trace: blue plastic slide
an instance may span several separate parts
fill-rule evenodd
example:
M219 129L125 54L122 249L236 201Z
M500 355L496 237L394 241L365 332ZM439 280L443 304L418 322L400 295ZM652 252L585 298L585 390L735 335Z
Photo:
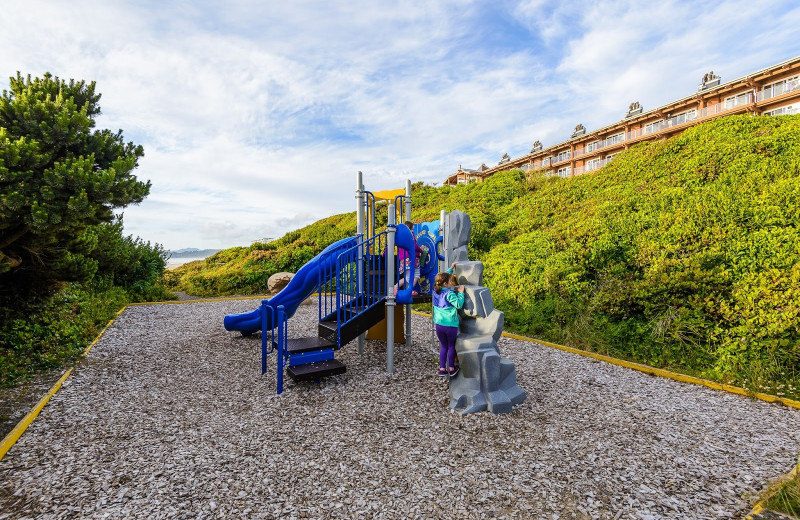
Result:
M357 244L357 237L350 237L336 242L327 247L319 254L299 269L287 286L266 303L276 308L283 305L288 318L292 316L302 302L317 290L319 281L318 277L320 270L327 272L333 271L337 257L341 253ZM240 331L246 335L261 330L261 318L260 307L251 312L227 315L224 320L225 329L229 331ZM271 327L270 322L266 326Z

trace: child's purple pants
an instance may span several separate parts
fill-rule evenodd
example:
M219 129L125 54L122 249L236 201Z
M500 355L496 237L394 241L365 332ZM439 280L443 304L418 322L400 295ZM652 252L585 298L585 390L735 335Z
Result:
M450 327L437 324L435 327L436 333L441 345L439 358L440 368L450 367L454 366L456 340L458 333L458 327Z

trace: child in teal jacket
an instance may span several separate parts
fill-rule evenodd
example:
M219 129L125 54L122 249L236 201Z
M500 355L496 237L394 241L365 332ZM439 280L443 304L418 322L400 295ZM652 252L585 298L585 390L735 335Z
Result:
M453 378L457 373L459 368L455 366L455 346L459 323L458 310L464 306L464 288L460 286L455 290L451 278L453 266L445 272L437 274L432 292L433 312L433 318L437 336L440 342L439 375L444 376L449 375Z

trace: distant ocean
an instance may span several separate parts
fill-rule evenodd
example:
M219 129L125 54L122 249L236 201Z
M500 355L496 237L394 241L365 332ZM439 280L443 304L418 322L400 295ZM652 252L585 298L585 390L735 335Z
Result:
M171 256L166 264L166 269L174 269L186 263L205 259L219 251L218 249L207 249L187 248L169 252Z
M206 258L211 255L196 257L174 257L167 260L166 267L169 270L174 269L186 263L193 262L193 261L202 260Z

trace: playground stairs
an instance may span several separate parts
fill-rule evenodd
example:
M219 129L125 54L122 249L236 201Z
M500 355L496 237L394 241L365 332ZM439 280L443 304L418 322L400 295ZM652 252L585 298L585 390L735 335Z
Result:
M316 381L324 377L346 373L346 365L334 358L335 351L341 348L378 323L385 317L385 297L376 294L372 296L362 295L353 295L338 299L339 303L325 316L321 316L318 325L318 335L313 337L287 338L286 349L289 359L287 374L295 381L311 380ZM377 269L370 269L366 277L375 280L385 280L385 274Z
M358 314L349 309L343 313L343 325L338 326L336 314L318 324L318 337L311 337L289 338L287 342L287 352L290 357L287 373L294 381L315 380L325 377L346 373L346 365L334 358L334 353L337 348L337 339L342 347L382 320L385 314L385 305L377 304Z

